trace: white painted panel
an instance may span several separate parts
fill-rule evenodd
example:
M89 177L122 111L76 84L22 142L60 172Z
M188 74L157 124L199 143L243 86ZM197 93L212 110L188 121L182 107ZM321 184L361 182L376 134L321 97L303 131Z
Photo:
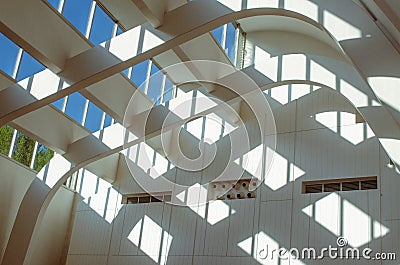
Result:
M356 247L367 247L369 242L372 240L373 236L371 232L374 220L370 216L368 210L368 191L348 191L346 192L340 192L341 201L341 215L340 219L341 231L340 235L347 239L349 246Z
M291 201L269 201L267 202L261 202L260 209L260 222L256 238L256 247L254 250L254 254L257 258L262 264L266 264L267 261L271 262L271 260L262 260L260 254L260 250L266 249L268 244L269 249L279 247L283 247L288 248L290 243L290 239L291 207Z
M340 229L341 207L341 200L340 196L336 193L331 193L327 194L319 194L311 195L311 204L310 208L303 209L304 214L311 214L310 219L310 225L309 246L312 247L319 248L323 246L335 245L337 237L341 233Z
M300 190L296 190L294 194L298 194L295 198L293 202L292 225L293 229L291 235L291 243L290 247L293 248L303 249L304 248L309 247L309 242L310 224L311 220L310 216L312 215L310 204L310 195L300 194Z
M92 255L107 254L108 251L112 228L110 224L96 213L97 212L91 210L89 211L84 211L76 212L74 225L72 233L69 254L88 254Z
M140 242L140 238L142 230L142 226L143 218L145 214L145 204L137 204L135 205L126 205L125 208L124 225L122 233L120 249L119 254L122 255L138 255L138 243Z
M392 253L396 253L397 260L400 255L400 250L398 246L400 245L400 220L393 220L391 221L385 221L384 220L383 225L389 228L390 232L387 236L382 239L382 252ZM399 262L388 261L386 261L381 264L396 264Z
M205 237L204 250L204 255L219 256L223 255L224 257L227 253L228 238L229 226L229 217L231 213L231 202L225 201L221 201L217 200L209 203L208 207L207 216L207 224Z
M176 206L172 208L171 217L171 221L170 228L168 232L170 234L174 237L170 249L170 255L191 255L193 252L195 233L196 223L196 219L202 217L199 217L190 209L186 207Z
M264 183L261 188L261 201L272 200L280 200L291 199L292 195L292 188L294 180L301 177L303 170L296 166L293 160L294 158L294 133L289 133L287 134L281 134L277 135L277 140L275 152L271 167L267 163L266 166L267 173Z
M255 216L255 206L256 199L245 199L241 200L235 200L231 201L231 215L229 219L229 229L228 246L227 255L236 257L243 256L245 257L250 255L246 251L241 248L238 244L249 237L253 237ZM258 207L256 210L259 211Z
M380 179L382 198L381 196L382 204L382 209L381 207L382 215L382 220L400 219L400 207L393 207L393 203L398 201L398 194L399 196L398 188L400 185L400 174L396 173L395 168L389 165L389 159L385 152L380 148L381 163L380 168Z
M90 264L107 265L107 256L103 255L73 255L69 254L67 260L67 265L86 265Z

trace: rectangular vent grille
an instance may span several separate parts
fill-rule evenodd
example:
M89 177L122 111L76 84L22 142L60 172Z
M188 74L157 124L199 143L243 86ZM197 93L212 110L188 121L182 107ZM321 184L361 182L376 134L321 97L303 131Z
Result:
M329 192L346 191L367 190L376 189L378 188L377 181L377 176L371 177L354 178L346 179L323 180L319 181L309 181L303 182L302 193L304 194Z
M172 194L172 192L166 192L164 193L157 193L150 195L151 194L146 194L140 193L142 194L136 194L124 195L122 199L122 204L141 204L146 203L167 202L171 202Z

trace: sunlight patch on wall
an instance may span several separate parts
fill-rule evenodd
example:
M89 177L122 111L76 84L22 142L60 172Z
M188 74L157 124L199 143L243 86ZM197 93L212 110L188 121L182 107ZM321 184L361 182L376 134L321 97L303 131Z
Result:
M261 264L265 265L274 264L278 265L279 264L279 260L276 256L273 260L271 257L264 258L267 253L266 251L267 251L266 247L268 246L268 250L270 251L274 249L278 250L280 247L278 242L274 239L265 233L265 232L261 231L255 235L256 247L255 252L254 250L255 259Z
M274 8L278 8L279 6L279 0L247 0L247 9L254 8L269 7Z
M323 17L324 19L323 24L326 29L339 41L352 39L361 38L362 34L361 30L354 26L348 22L326 10L324 10L323 13Z
M110 183L98 177L94 174L87 170L81 170L78 175L76 191L83 197L83 202L87 205L100 216L110 224L118 214L121 208L119 207L121 200L121 195L118 191L114 189Z
M340 136L347 141L355 145L359 144L365 140L375 136L373 132L369 126L365 123L356 123L356 114L352 113L344 112L330 111L328 112L317 113L315 116L316 121L323 125L331 131L337 133L340 129Z
M255 46L255 54L254 61L255 69L257 70L273 81L275 82L277 81L278 67L278 57L271 57L271 55L270 54L259 47Z
M157 179L169 170L175 166L169 164L168 160L163 156L155 151L152 147L147 144L143 142L130 148L127 154L128 154L128 158L132 161L145 172L153 179Z
M320 199L313 204L302 209L302 212L317 222L336 236L342 236L348 240L350 246L355 247L359 247L364 245L373 240L386 235L389 231L389 229L377 221L372 219L369 215L353 204L349 201L340 197L337 193L332 193Z
M265 185L273 190L277 190L288 184L290 182L294 181L306 173L301 168L290 162L284 157L277 152L268 147L266 148L266 152L273 156L272 165L262 165L262 161L264 158L263 152L263 147L264 146L260 145L234 161L238 165L240 166L253 176L259 180L264 180ZM263 167L265 167L264 171L264 175L262 175Z
M207 189L202 186L201 184L197 183L193 184L193 185L186 189L183 189L178 187L176 187L180 189L173 192L177 195L173 196L174 201L176 197L178 201L178 205L182 205L182 203L186 205L195 213L199 216L204 219L206 215L207 190Z
M302 54L287 54L289 55L284 55L282 61L282 80L306 80L306 56Z
M235 211L230 212L230 208L228 204L227 204L221 200L217 200L215 201L210 201L209 205L208 210L207 222L212 225L214 225L219 222L229 217L230 215L235 213Z
M274 87L264 91L264 93L268 94L270 97L277 101L281 104L284 105L300 98L311 93L312 89L310 85L304 84L292 84L290 85L285 85ZM317 87L315 90L318 89Z
M340 80L340 91L344 96L350 100L355 107L364 107L368 106L368 96L347 82L343 80Z
M128 239L136 246L152 259L157 264L160 260L160 264L164 264L167 260L168 255L169 251L173 238L170 234L163 230L163 228L146 215L141 219L139 220L129 234ZM161 249L161 255L159 254Z
M288 103L289 103L289 85L282 85L284 86L280 86L272 88L269 90L269 94L270 96L281 104L284 105Z
M241 10L242 0L219 0L217 1L234 11L238 11Z
M311 87L310 85L302 84L292 84L291 99L292 101L300 98L312 92Z
M249 237L238 243L237 246L250 256L253 249L253 258L261 264L269 265L273 264L276 265L280 264L281 265L291 264L296 265L306 265L302 261L290 258L291 257L287 256L287 259L279 259L276 252L280 249L285 249L287 254L289 256L289 251L285 248L279 245L279 242L278 242L263 231L259 232L254 235L255 243L253 248L253 237Z
M330 130L334 132L337 132L338 120L337 116L337 112L333 111L331 112L329 112L317 113L315 116L316 121L323 125Z
M318 6L310 1L306 0L301 1L297 0L286 0L284 5L286 9L302 14L318 22Z
M205 139L203 140L209 144L215 143L223 137L232 132L236 128L225 120L217 115L213 113L205 116L206 117L201 117L191 121L186 124L186 130L199 140Z
M392 77L369 77L368 82L379 99L400 113L400 105L399 101L400 95L400 78Z
M329 70L313 60L311 60L311 69L310 74L311 76L310 80L316 82L318 82L329 87L334 88L336 87L336 75Z
M270 170L267 174L265 180L265 185L273 190L277 190L288 184L290 182L294 181L306 173L303 170L294 164L290 162L284 157L277 152L275 152L272 164ZM271 148L268 150L272 152Z
M259 145L242 156L242 161L240 161L240 159L235 160L235 163L242 167L244 169L255 177L260 180L263 180L264 176L262 174L262 161L264 157L263 150L263 145ZM240 162L242 162L241 166Z

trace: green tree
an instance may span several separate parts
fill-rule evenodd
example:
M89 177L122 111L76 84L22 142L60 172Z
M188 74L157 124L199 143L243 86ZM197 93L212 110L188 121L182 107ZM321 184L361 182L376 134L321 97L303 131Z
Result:
M12 159L21 163L29 167L33 156L35 146L35 142L36 141L21 133L18 131L12 153ZM54 151L51 150L42 144L38 144L38 147L36 155L33 169L38 172L49 162L54 155ZM0 153L5 155L9 154L13 133L13 128L7 125L0 128Z
M18 132L16 137L15 146L12 154L12 158L17 161L29 167L30 166L34 150L35 145L35 141L27 136L19 132Z
M34 166L34 170L38 172L49 162L54 155L54 151L51 150L43 145L40 144L39 143L37 152Z
M8 155L12 139L13 131L14 130L10 127L6 125L1 127L0 128L0 153L6 155Z

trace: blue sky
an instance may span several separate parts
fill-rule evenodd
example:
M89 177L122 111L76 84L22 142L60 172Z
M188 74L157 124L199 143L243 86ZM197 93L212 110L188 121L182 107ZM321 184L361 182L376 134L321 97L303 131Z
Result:
M0 70L19 81L28 78L45 69L45 67L27 52L23 50L0 32ZM150 69L150 74L155 76L149 81L148 88L148 96L154 101L159 102L161 92L163 83L163 73L156 74L159 70L156 65L147 60L132 67L130 79L144 91L145 87L144 83L148 72ZM93 0L65 0L62 12L62 15L85 36L88 25L88 19ZM115 22L97 5L94 12L93 20L88 38L95 46L112 38ZM77 92L69 95L66 106L65 113L79 123L82 123L83 115L87 99ZM93 103L89 101L87 116L84 125L86 128L93 132L100 129L103 112L100 108ZM228 24L226 34L226 40L225 51L230 59L234 60L235 27L231 24ZM172 83L167 77L165 88L164 102L172 98ZM223 30L223 26L216 29L212 32L219 43L222 43ZM63 107L65 98L52 103L54 106L61 110ZM57 11L59 3L59 0L47 0ZM105 116L105 127L111 125L113 119L108 115ZM117 35L123 32L118 26ZM16 75L14 77L14 69L17 69ZM129 71L125 69L124 73L127 75ZM21 59L17 60L20 53Z

